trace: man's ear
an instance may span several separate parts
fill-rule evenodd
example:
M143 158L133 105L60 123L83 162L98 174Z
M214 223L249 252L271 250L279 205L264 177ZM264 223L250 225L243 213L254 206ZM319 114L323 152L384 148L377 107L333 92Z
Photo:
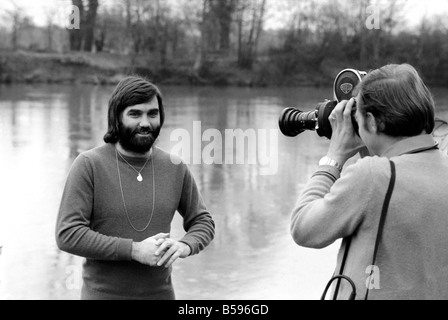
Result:
M371 131L373 133L378 133L378 125L376 119L372 113L368 112L367 115L367 124L369 131Z

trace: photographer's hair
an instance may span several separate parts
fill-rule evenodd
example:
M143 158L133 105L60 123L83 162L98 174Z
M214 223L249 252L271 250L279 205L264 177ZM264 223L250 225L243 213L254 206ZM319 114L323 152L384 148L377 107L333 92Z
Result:
M122 113L127 107L150 102L156 97L159 105L160 121L161 128L163 125L165 116L162 98L160 91L154 84L140 77L131 76L124 79L118 84L113 93L109 102L108 119L108 131L104 137L104 141L107 143L116 143L119 139L119 131Z
M365 117L367 113L371 113L375 117L379 131L387 135L395 137L410 137L419 135L425 132L430 135L433 131L435 126L435 106L431 93L424 83L415 69L411 66L407 64L395 65L397 64L390 64L367 74L357 88L355 94L361 93L360 106L359 104L361 114Z

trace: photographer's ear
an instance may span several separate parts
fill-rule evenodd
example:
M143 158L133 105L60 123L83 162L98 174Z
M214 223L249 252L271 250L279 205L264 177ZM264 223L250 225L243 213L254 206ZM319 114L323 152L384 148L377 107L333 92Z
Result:
M367 126L369 130L370 131L374 134L378 133L378 126L375 118L373 114L369 112L368 112L366 116L367 116Z

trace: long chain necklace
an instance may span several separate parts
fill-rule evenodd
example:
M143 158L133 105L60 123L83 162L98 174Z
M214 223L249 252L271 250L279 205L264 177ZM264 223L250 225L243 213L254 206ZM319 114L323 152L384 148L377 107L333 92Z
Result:
M115 149L116 153L116 158L118 174L120 188L123 202L124 210L126 214L127 219L130 225L135 231L140 232L144 232L149 226L152 220L154 212L155 206L155 173L153 160L151 155L150 157L151 159L152 174L153 184L153 193L152 210L150 218L146 226L142 229L137 229L132 223L129 216L127 209L123 190L119 165L118 156L119 154L117 149ZM130 165L123 157L121 158L124 160ZM141 174L140 173L143 169L139 172L139 176ZM149 159L149 157L147 161L148 163ZM140 179L139 182L141 182ZM146 162L145 165L146 167Z
M146 166L146 165L151 157L152 156L148 157L148 158L143 166L140 170L135 169L135 167L130 164L116 149L118 155L122 158L121 159L125 161L133 170L137 172L138 175L137 178L138 181L141 182L143 181L143 175L142 177L141 173L144 169Z

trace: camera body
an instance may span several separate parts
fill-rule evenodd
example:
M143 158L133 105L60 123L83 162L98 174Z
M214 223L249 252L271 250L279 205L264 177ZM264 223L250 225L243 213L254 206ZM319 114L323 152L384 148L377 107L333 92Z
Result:
M352 93L355 88L362 80L367 73L363 71L359 71L354 69L345 69L338 74L335 80L333 89L334 95L334 100L321 103L319 103L315 110L310 112L303 112L295 108L290 108L284 109L279 119L279 126L281 131L285 136L294 137L302 133L307 130L316 131L319 136L331 139L332 133L332 128L328 118L338 103L344 100L348 100L352 98ZM358 134L358 125L354 118L354 113L353 111L352 120L356 134Z

